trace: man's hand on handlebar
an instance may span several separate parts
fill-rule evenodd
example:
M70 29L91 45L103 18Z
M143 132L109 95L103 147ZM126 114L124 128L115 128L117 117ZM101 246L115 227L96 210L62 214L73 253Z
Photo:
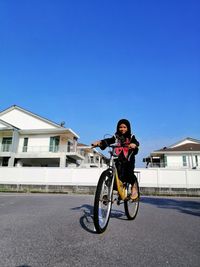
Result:
M135 149L137 147L136 144L132 143L130 143L128 147L130 148L128 149Z
M101 141L96 141L92 143L91 146L96 147L100 147L101 145Z

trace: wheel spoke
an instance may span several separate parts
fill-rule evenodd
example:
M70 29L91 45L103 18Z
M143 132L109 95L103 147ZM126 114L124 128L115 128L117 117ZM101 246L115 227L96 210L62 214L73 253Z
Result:
M128 190L129 194L128 192L128 197L126 201L124 203L125 212L128 219L131 220L135 219L136 216L139 208L139 196L136 200L132 200L130 196L131 194L131 187L130 184ZM138 191L138 197L139 195L139 187L138 182L136 182L136 186Z
M105 231L106 228L109 220L112 203L112 177L110 177L110 172L108 176L108 171L104 171L106 172L103 172L100 178L98 183L95 197L94 210L94 222L96 230L100 233L104 231Z

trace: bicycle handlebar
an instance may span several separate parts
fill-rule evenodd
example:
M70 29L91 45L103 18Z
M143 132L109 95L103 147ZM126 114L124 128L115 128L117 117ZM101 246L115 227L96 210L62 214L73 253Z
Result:
M111 144L106 147L114 148L125 147L129 147L129 145L125 144L120 144L120 145L116 143L112 144ZM88 148L93 148L100 147L102 146L94 146L94 144L91 144L91 147Z
M109 147L114 148L125 147L129 147L129 145L125 144L119 144L121 145L117 144L112 144L110 145L109 146Z

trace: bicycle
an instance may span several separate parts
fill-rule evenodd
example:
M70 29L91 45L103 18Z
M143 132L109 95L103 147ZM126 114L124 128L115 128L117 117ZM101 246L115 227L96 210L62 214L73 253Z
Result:
M130 220L134 220L138 214L140 194L139 189L138 178L134 185L136 189L138 194L138 198L134 201L130 199L131 191L131 185L127 182L122 182L119 178L117 169L116 164L117 155L115 153L115 148L118 146L114 144L108 146L112 149L109 151L110 155L108 167L105 171L103 171L99 179L96 190L94 202L94 206L93 215L94 225L97 233L103 233L107 228L110 217L111 210L112 204L116 201L118 205L124 202L124 207L126 216ZM116 181L116 189L118 196L114 200L113 195L113 188Z

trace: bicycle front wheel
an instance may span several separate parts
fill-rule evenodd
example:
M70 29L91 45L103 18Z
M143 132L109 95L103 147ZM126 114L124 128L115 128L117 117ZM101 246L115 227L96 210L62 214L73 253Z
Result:
M113 175L112 174L110 170L106 170L100 176L95 195L94 206L94 223L97 233L101 233L105 231L107 227L109 221L112 204Z
M125 213L128 219L130 220L134 220L136 217L138 212L139 206L139 196L140 198L139 185L137 179L134 185L137 189L138 193L138 198L135 200L131 200L130 198L126 198L128 199L124 201L124 203ZM131 193L131 185L129 184L127 189L128 193L127 195L130 195Z

